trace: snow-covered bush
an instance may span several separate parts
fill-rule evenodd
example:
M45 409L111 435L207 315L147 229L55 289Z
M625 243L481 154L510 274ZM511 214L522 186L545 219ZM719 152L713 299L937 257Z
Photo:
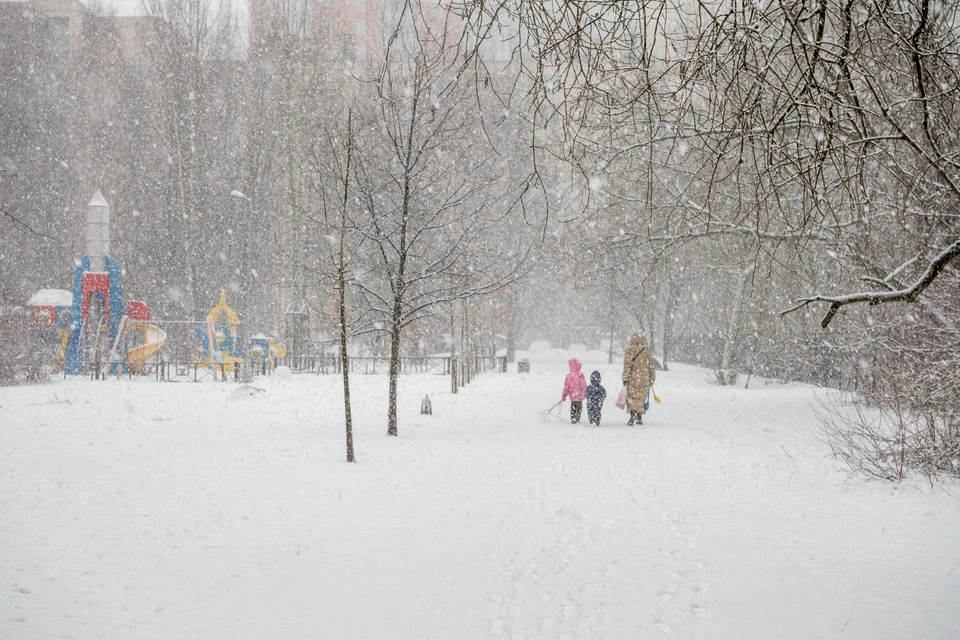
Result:
M948 274L941 286L931 290L924 307L908 315L907 322L890 310L874 313L860 340L847 347L859 355L853 375L856 393L849 413L827 412L821 418L821 434L836 456L857 474L897 481L912 472L922 473L932 480L944 476L960 477L960 386L960 328L953 319L960 317L960 301L954 293L960 285L960 275Z
M914 412L904 406L902 396L895 394L879 407L870 406L862 399L854 399L851 413L829 411L820 415L821 437L830 447L833 455L844 463L853 474L899 482L912 472L920 472L932 481L943 476L960 477L960 415L931 409Z

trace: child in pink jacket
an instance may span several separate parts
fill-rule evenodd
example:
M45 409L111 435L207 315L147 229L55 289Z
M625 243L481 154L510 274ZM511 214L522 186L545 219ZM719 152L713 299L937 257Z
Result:
M582 405L587 387L585 378L581 370L581 362L577 359L573 358L568 361L569 367L569 372L565 378L561 401L565 401L569 395L571 402L571 423L576 424L579 422L582 409Z

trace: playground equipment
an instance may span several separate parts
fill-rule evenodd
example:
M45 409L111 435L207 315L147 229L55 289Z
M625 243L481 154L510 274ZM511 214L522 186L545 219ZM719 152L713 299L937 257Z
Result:
M245 355L244 346L239 331L239 318L235 312L227 303L225 292L222 292L218 304L207 314L205 322L198 326L193 336L193 340L198 343L199 355L198 363L202 366L213 367L222 371L232 371L247 357L253 362L264 363L271 368L276 365L276 360L286 356L287 351L285 347L272 337L261 335L254 336L250 341L249 348Z
M250 342L249 358L254 362L264 362L271 368L275 367L277 359L285 357L287 353L286 348L275 339L261 334L253 337Z
M198 363L202 366L211 367L215 364L224 371L233 371L237 365L243 361L243 347L239 332L239 318L232 308L227 304L225 292L222 292L218 304L206 315L206 321L198 326L192 339L198 343L199 353ZM224 316L226 323L221 323L221 316Z
M86 209L86 252L75 270L72 291L45 289L38 292L29 300L34 309L34 324L39 331L58 343L54 373L63 370L67 376L92 371L106 375L148 373L151 360L159 359L159 351L167 342L167 332L150 322L150 309L144 302L124 300L122 272L117 262L110 255L110 208L98 189ZM218 304L198 326L193 338L199 345L199 365L224 372L233 371L244 359L244 347L240 336L238 315L227 305L226 294L222 293ZM285 347L274 339L266 336L256 336L250 343L249 358L272 368L286 353ZM164 321L175 324L193 324L193 321Z
M32 296L27 304L34 308L34 324L40 333L48 335L57 342L56 361L53 373L57 373L66 355L69 332L72 303L72 293L68 291L59 289L41 289Z
M155 355L166 342L167 335L162 329L146 322L139 321L135 316L132 320L129 314L121 319L121 323L111 354L111 361L110 374L119 374L127 370L131 373L138 374L145 372L145 366L149 359ZM142 303L131 301L130 305L136 304L145 307ZM134 310L128 305L128 311ZM122 367L123 362L128 369ZM142 313L137 315L142 319ZM150 319L147 313L146 321Z
M63 367L68 375L82 374L85 364L110 365L110 374L141 371L150 358L155 356L166 340L166 334L159 328L149 324L150 312L147 304L137 301L124 302L122 274L118 263L109 256L110 230L110 213L109 206L98 189L86 208L86 252L75 271L72 292L60 290L41 290L31 298L30 304L34 306L35 325L42 331L55 332L60 340L54 372Z

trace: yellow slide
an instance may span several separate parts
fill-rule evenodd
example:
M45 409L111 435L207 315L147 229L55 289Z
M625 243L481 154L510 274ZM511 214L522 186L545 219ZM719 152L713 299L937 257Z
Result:
M126 360L132 373L143 373L144 365L148 359L156 353L165 343L167 336L163 330L156 326L144 323L134 323L132 327L140 332L142 336L142 345L131 349L126 354Z
M69 337L69 329L58 329L56 330L61 342L56 354L56 358L53 369L53 374L58 374L62 369L64 361L66 357Z

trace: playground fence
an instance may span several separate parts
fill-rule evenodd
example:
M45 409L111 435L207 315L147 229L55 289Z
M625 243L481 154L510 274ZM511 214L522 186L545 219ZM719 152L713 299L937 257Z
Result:
M142 364L140 371L136 373L121 364L117 368L120 372L111 374L111 363L83 361L80 367L81 374L68 375L69 366L61 366L58 373L66 379L84 377L93 380L152 378L157 381L206 381L239 382L241 367L217 363L201 363L194 360L176 360L164 359L159 362ZM249 363L255 376L271 376L277 366L288 366L293 373L321 375L341 373L342 367L340 356L328 355L313 356L289 356L271 361L266 360ZM448 356L426 356L422 357L400 357L399 362L399 374L424 374L451 375L452 359ZM456 367L468 367L472 375L490 371L503 373L508 369L506 357L471 356L456 359ZM368 375L389 374L390 358L362 356L348 358L350 373Z
M288 356L277 360L277 366L287 366L295 373L333 374L342 372L341 358L335 355L321 356ZM399 358L399 374L426 374L451 375L451 356L406 356ZM360 356L348 358L349 369L350 373L369 375L388 374L390 367L390 359L386 357ZM503 372L507 371L507 362L505 357L480 356L472 356L467 358L458 358L459 363L468 365L474 373L490 371ZM272 371L266 366L264 370L267 375Z
M135 373L128 367L124 367L122 363L117 367L118 372L111 373L112 366L108 363L83 361L80 365L81 373L74 375L68 374L69 366L62 366L56 375L62 375L64 379L87 378L91 380L132 379L152 378L158 381L239 381L239 369L228 365L216 363L212 365L193 361L182 361L166 360L158 363L144 363L140 372Z

